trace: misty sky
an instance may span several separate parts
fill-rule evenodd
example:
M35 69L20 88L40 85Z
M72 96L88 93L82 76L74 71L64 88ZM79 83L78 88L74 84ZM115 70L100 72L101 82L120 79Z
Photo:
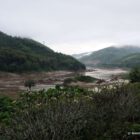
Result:
M102 48L107 47L111 45L123 45L127 44L140 45L140 0L0 0L0 30L8 34L13 35L25 37L29 37L44 43L51 48L57 51L69 54L93 51Z

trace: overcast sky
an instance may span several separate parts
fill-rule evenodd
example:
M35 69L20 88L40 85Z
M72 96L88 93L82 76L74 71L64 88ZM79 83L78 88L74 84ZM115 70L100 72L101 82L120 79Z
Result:
M0 0L0 30L8 34L13 35L32 38L36 40L44 43L51 48L57 51L62 52L68 54L87 52L97 50L101 48L107 47L111 45L120 45L129 44L140 45L140 0Z

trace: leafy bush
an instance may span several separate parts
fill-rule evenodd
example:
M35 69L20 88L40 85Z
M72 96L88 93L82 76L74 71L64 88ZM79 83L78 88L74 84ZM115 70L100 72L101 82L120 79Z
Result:
M132 69L129 75L130 79L130 82L135 83L136 82L140 82L140 68L135 68L133 69Z
M15 101L14 112L11 114L9 120L11 122L0 130L3 138L6 140L16 139L17 140L23 140L27 139L34 140L38 140L38 138L42 140L63 140L89 140L106 139L110 140L127 139L127 132L130 132L134 130L139 130L140 116L140 84L136 83L137 84L119 85L114 86L111 88L107 87L103 87L97 92L95 92L77 87L67 87L54 89L50 89L47 91L43 90L38 92L23 93L20 98Z
M95 82L97 79L89 76L79 75L81 76L77 76L73 78L66 78L63 83L64 86L66 86L73 82L79 82L77 81L89 83L91 82Z
M33 80L27 80L26 82L25 80L24 86L29 88L30 91L32 87L35 86L35 81Z
M73 78L66 78L63 83L64 86L66 86L73 82L75 82L77 81Z
M94 82L98 79L88 76L86 76L80 75L82 76L78 76L74 78L78 81L85 82L90 82L88 83L93 82Z
M13 102L10 98L6 97L0 97L0 122L8 124L6 123L9 123L10 115L11 117L12 112L14 112L14 106Z

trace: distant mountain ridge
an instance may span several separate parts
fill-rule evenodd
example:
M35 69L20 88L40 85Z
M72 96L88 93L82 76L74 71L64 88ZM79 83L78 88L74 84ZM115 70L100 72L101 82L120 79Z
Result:
M140 53L132 53L134 54L130 54L117 61L116 62L115 64L121 67L138 67L136 66L140 67Z
M73 57L77 59L79 59L85 56L87 56L91 54L93 52L87 52L83 53L77 54L72 54Z
M88 66L103 67L126 67L135 66L136 64L139 65L140 67L140 58L139 60L140 47L134 46L128 46L116 47L112 46L112 47L105 48L98 51L92 52L91 54L80 58L79 61L83 63ZM130 56L135 54L137 53L137 55L135 55L135 60L134 62L134 58L133 57L133 62L130 57ZM126 61L122 61L129 57L129 60L127 60L127 63L125 66L124 62L126 62ZM136 63L135 63L136 60L138 62Z
M70 70L74 71L79 70L85 70L85 68L84 64L80 63L79 61L68 55L60 54L62 53L57 53L52 50L44 45L38 42L31 39L26 38L14 37L8 35L2 32L0 32L0 71L17 72L39 71L44 71L63 70Z

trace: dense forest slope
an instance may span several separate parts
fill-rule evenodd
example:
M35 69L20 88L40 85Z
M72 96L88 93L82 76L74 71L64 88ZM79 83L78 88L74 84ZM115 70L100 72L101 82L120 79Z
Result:
M115 62L115 64L121 67L135 67L139 66L140 68L140 53L133 53L135 54L131 54L126 56L119 60Z
M7 35L2 32L0 32L0 71L17 72L36 71L43 71L62 70L75 70L73 71L80 70L84 70L85 68L85 66L79 62L80 61L74 59L73 57L59 53L54 52L54 51L38 42L35 41L31 39L24 38L14 37Z
M88 66L109 67L119 66L120 67L129 67L133 66L138 65L140 66L140 47L130 46L124 46L122 47L110 47L96 51L89 55L83 57L79 59L81 62Z

